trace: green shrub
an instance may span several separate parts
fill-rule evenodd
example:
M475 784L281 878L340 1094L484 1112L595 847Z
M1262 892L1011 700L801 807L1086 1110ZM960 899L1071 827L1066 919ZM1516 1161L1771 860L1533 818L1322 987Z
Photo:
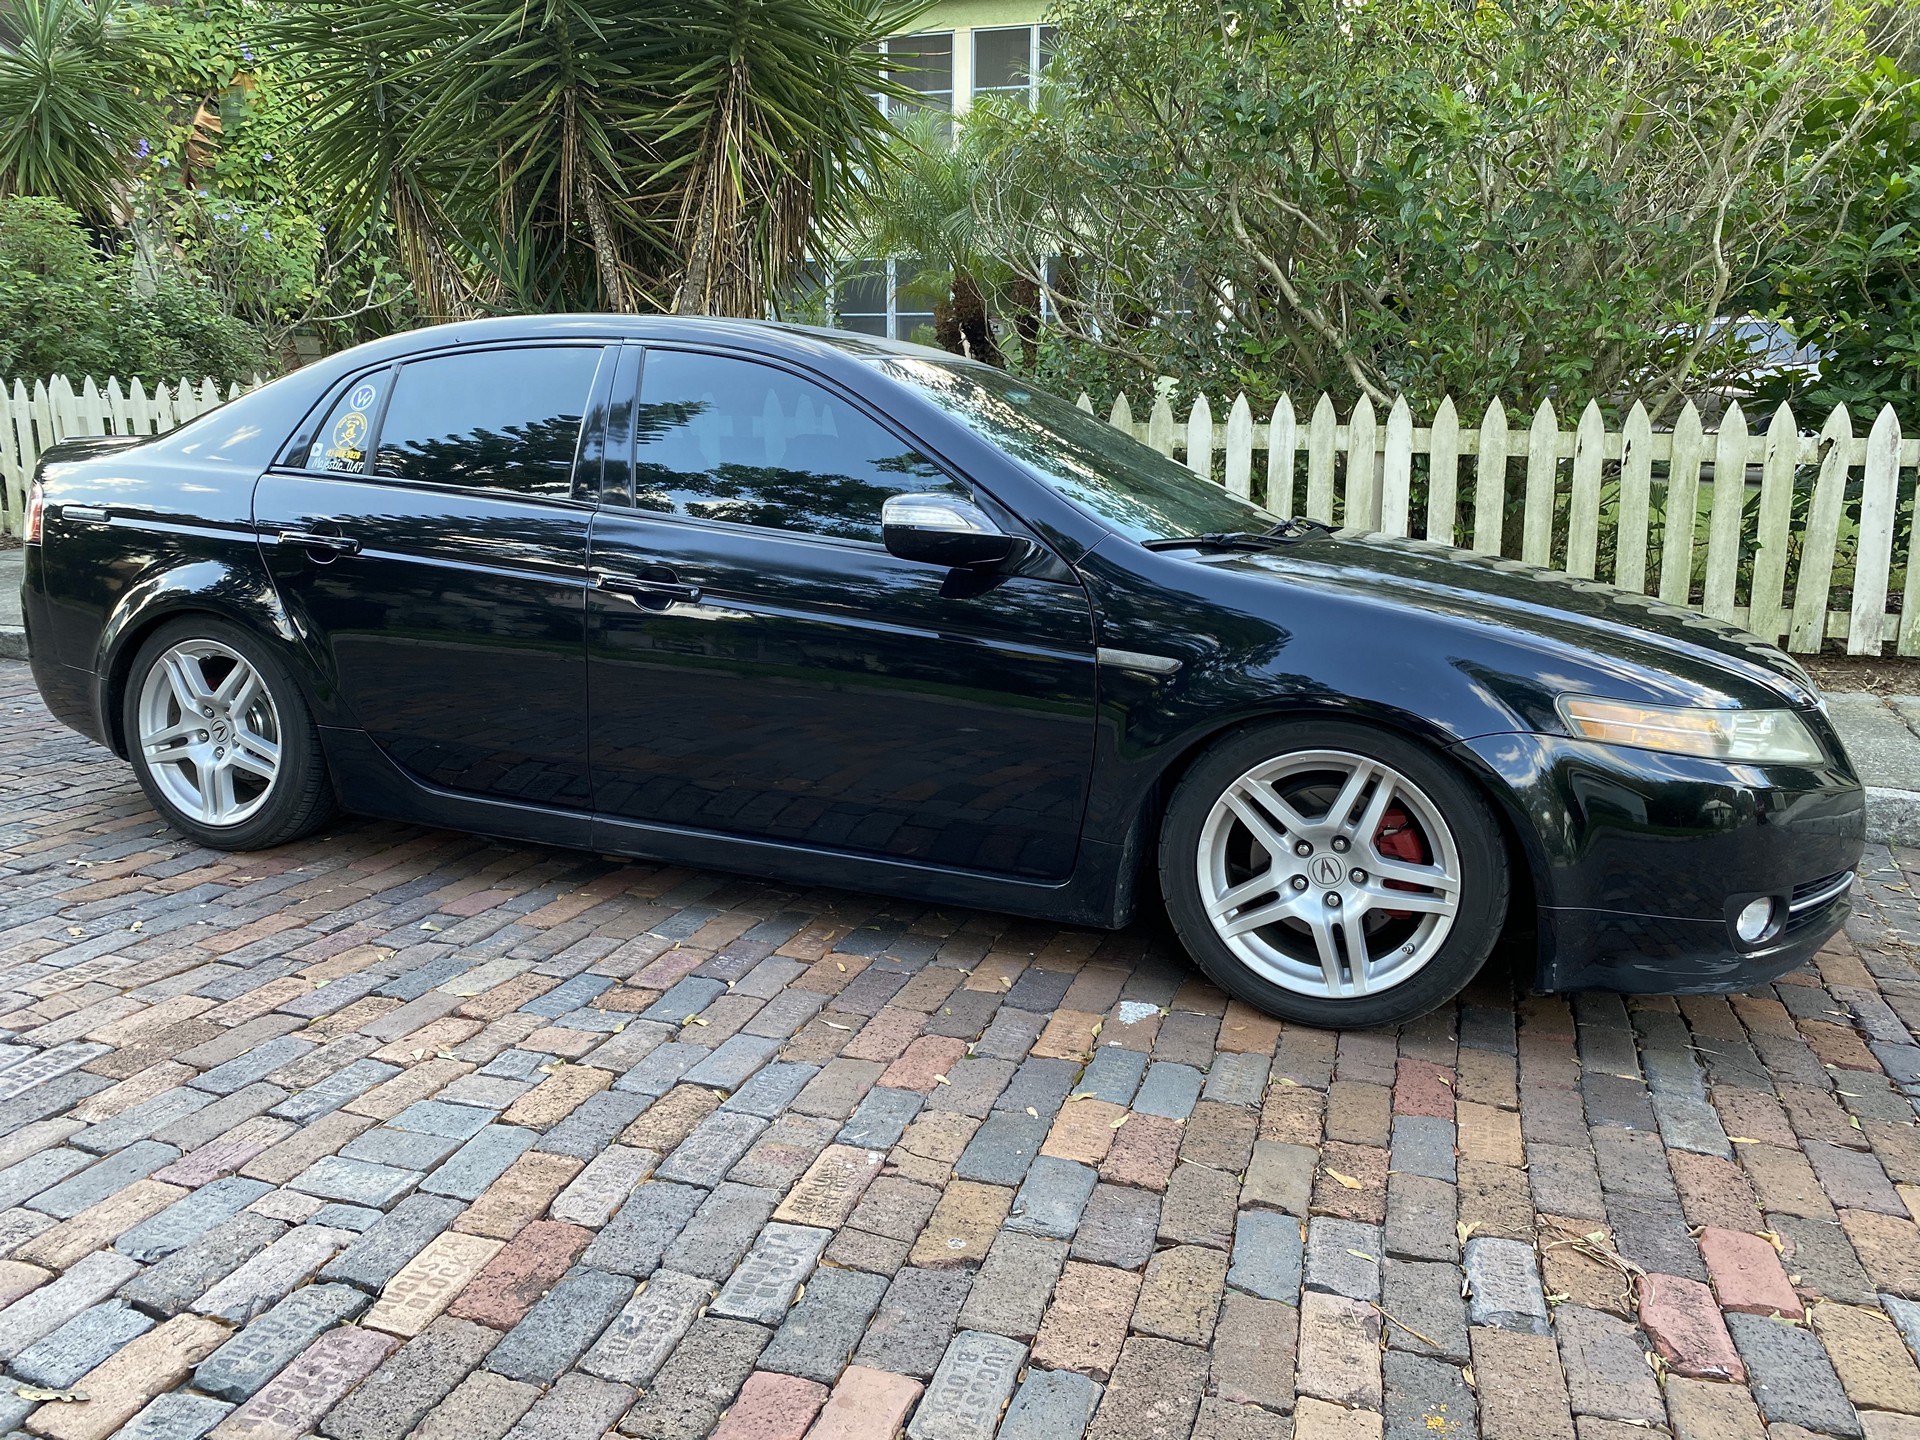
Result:
M216 291L190 273L168 266L152 284L136 285L134 264L128 255L103 255L75 212L54 199L28 196L0 201L0 377L28 381L58 373L71 377L139 376L151 382L212 376L224 384L270 368L270 358L262 336L253 325L228 313Z

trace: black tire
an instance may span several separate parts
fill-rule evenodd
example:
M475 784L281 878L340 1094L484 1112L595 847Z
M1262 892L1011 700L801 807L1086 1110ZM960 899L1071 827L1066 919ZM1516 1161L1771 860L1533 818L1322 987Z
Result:
M1423 746L1391 732L1345 720L1304 719L1270 722L1238 730L1216 742L1192 765L1174 793L1161 826L1158 869L1169 916L1181 941L1205 975L1231 994L1277 1017L1323 1028L1361 1028L1405 1023L1454 998L1481 968L1499 936L1505 918L1510 887L1509 860L1496 817L1483 797L1448 763ZM1338 750L1389 765L1427 793L1450 831L1460 862L1460 894L1452 928L1423 966L1398 983L1369 995L1335 998L1298 993L1263 975L1224 941L1209 918L1196 862L1204 828L1217 800L1234 782L1262 763L1294 752Z
M213 616L196 614L161 624L139 648L126 678L121 703L122 725L133 767L147 797L171 826L209 848L227 851L250 851L270 848L304 837L322 827L334 815L335 803L316 727L302 693L286 664L268 643L246 629ZM209 825L176 805L156 779L141 742L140 700L148 675L168 649L189 640L211 640L236 652L254 668L272 701L279 727L280 764L260 806L244 819L230 825Z

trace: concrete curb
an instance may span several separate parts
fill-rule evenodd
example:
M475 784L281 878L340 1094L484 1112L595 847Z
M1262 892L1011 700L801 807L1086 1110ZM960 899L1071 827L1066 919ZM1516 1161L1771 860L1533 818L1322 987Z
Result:
M1920 845L1920 792L1910 790L1868 785L1866 789L1867 822L1865 827L1869 842L1884 844Z
M0 659L26 660L29 654L25 629L14 627L0 626Z

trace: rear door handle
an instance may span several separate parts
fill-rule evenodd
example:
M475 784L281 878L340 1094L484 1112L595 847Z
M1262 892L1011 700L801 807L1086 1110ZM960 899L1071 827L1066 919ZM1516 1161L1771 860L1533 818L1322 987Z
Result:
M623 596L650 608L673 602L696 604L701 600L702 592L699 586L682 584L661 566L662 578L652 578L601 571L595 572L595 587L602 591Z
M277 542L282 546L311 550L323 550L345 555L357 554L361 548L360 542L350 537L295 530L278 531Z

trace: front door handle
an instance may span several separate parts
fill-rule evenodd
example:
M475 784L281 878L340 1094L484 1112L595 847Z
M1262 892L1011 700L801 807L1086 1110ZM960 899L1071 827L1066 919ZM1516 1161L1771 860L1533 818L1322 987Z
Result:
M679 583L673 572L664 566L649 567L651 574L638 576L602 571L595 571L595 585L599 590L627 598L647 608L663 608L672 603L699 604L702 594L701 587Z
M277 542L282 546L305 549L311 551L329 551L337 554L350 555L358 553L361 548L360 542L350 537L295 530L278 531Z

